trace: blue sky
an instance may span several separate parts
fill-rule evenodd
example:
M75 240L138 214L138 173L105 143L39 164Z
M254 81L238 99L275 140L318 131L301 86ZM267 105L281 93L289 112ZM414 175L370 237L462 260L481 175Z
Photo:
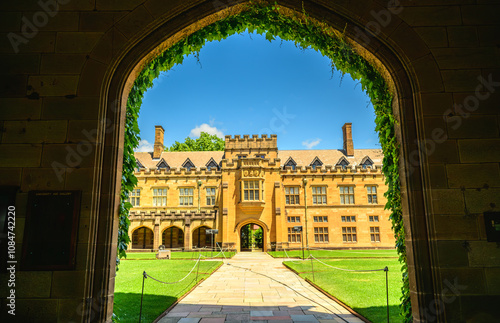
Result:
M207 43L200 53L199 61L191 54L183 63L164 73L154 81L154 86L146 92L139 118L142 141L138 151L152 151L155 125L162 125L165 130L165 147L176 141L182 141L188 136L195 138L203 131L222 136L227 135L278 134L278 149L342 149L342 124L352 121L354 148L380 148L375 130L374 112L368 96L362 92L361 86L347 75L341 80L338 70L332 75L329 60L314 50L300 50L291 42L276 40L271 43L260 35L246 33L232 36L220 42Z

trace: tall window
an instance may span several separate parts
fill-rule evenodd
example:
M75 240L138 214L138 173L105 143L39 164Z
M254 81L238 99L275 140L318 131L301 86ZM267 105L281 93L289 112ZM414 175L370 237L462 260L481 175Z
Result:
M340 186L340 200L341 204L354 204L354 186Z
M379 227L370 227L370 232L371 242L380 242L380 232Z
M368 203L371 204L377 204L377 187L375 186L368 186L366 187L367 189Z
M254 181L244 181L243 186L243 200L246 201L259 201L260 199L260 181L256 180L252 180Z
M288 216L287 218L287 222L291 223L300 222L300 216Z
M313 186L312 189L313 204L327 204L326 186Z
M208 187L210 188L206 188L206 197L207 205L215 205L216 193L216 188L212 187Z
M192 206L193 204L193 197L194 189L192 188L179 188L179 202L181 206Z
M289 205L296 205L300 204L299 193L299 187L285 187L285 194L286 204Z
M369 216L369 222L379 222L379 216Z
M139 206L140 206L140 196L141 190L139 189L133 189L131 193L130 192L129 200L130 202L134 207Z
M343 242L350 242L352 243L357 242L356 227L342 227L342 230Z
M328 222L328 217L326 216L314 216L313 218L314 222Z
M288 227L288 242L293 243L297 242L301 242L301 233L293 230L293 227Z
M356 220L355 216L341 216L341 221L344 222L356 222Z
M327 227L315 227L314 230L314 236L315 242L320 243L327 243L329 242L328 229Z
M153 191L153 206L166 206L167 202L167 189L165 188L159 188L161 189L154 188Z

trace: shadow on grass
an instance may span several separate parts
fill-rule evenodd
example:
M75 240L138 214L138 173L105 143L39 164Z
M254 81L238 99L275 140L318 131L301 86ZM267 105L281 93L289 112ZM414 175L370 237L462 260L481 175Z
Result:
M387 317L387 306L373 306L371 307L353 307L352 309L364 317L369 319L372 323L381 323L388 322ZM389 305L389 322L398 323L402 321L402 318L400 317L399 306L393 305Z
M139 322L139 318L141 299L141 293L114 293L114 312L117 316L119 322ZM142 312L142 322L152 322L175 302L179 298L170 296L144 294Z

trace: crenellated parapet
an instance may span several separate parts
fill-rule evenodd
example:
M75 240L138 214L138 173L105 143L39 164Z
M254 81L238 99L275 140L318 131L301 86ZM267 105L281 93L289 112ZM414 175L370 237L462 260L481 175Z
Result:
M168 169L164 168L160 169L152 168L141 168L138 172L134 172L136 176L181 176L185 177L186 176L219 176L222 174L221 170L214 169L208 170L205 166L188 170L188 169L183 167L179 168L170 168Z
M361 166L343 167L339 165L335 166L329 165L325 165L327 166L312 168L314 167L308 166L298 167L294 170L291 166L287 166L281 169L281 174L283 175L288 174L305 175L309 174L313 175L336 174L344 175L365 174L382 174L382 166L380 165L369 166L365 167Z
M145 220L156 219L158 218L162 220L183 220L187 219L194 220L200 219L201 220L208 220L216 218L217 210L202 210L199 212L196 210L171 210L169 211L130 211L129 216L129 220Z
M240 149L277 149L277 135L273 134L269 136L264 134L260 137L257 135L243 135L243 137L236 135L232 137L229 135L225 136L225 150Z

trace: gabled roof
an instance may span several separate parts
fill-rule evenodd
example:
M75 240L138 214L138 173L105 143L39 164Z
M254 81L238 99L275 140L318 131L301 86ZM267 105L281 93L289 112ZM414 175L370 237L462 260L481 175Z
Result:
M222 151L199 151L195 152L191 151L185 152L162 152L160 159L164 159L170 168L181 168L187 159L188 157L194 165L205 165L213 158L218 164L222 159L224 152ZM146 168L155 169L157 168L158 160L153 160L151 152L135 152L136 159L140 161L142 165Z
M136 158L137 167L140 168L145 168L142 163L141 163L139 159Z
M355 166L360 165L362 160L367 156L374 162L374 165L382 165L383 158L382 149L354 149L354 156L346 156L343 150L338 150L328 149L326 150L278 150L278 156L281 160L282 166L292 158L297 165L297 167L307 166L311 164L311 159L318 158L323 164L325 166L329 165L334 166L337 164L341 157L343 157L348 161L349 165Z
M208 168L209 167L216 167L218 169L220 168L219 164L215 161L213 157L211 158L210 158L209 162L206 163L206 167Z
M342 156L337 162L335 165L346 166L350 164L348 160L347 161L346 157Z
M168 168L166 169L170 168L170 167L166 161L165 162L164 158L160 158L162 159L156 164L156 168L160 169L163 168Z
M196 167L190 159L189 156L184 163L183 162L182 167L187 168L196 168Z
M374 163L369 156L365 156L360 163L360 165L365 165L370 166L368 165L373 165Z
M316 156L310 164L310 166L322 166L323 164L323 162Z
M284 163L284 167L289 166L296 166L297 164L292 157L289 157L287 161Z

